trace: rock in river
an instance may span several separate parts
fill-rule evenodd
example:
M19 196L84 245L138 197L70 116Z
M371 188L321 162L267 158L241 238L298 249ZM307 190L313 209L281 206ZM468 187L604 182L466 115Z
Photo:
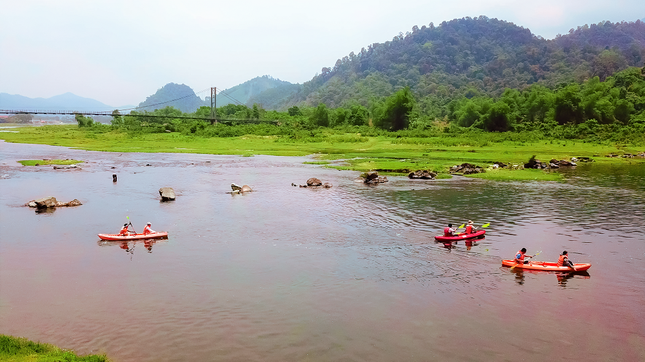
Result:
M159 193L162 201L168 201L175 200L176 196L174 190L170 187L163 187L159 189Z
M315 186L322 186L323 184L320 179L315 178L311 178L307 180L306 183L308 187Z

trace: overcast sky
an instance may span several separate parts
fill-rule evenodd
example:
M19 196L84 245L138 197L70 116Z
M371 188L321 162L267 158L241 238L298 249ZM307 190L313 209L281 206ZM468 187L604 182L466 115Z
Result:
M295 83L301 83L310 79L325 66L333 66L336 60L372 43L389 41L400 32L410 31L414 25L438 24L455 18L484 15L512 22L548 39L578 26L603 21L633 21L645 17L645 0L543 0L534 2L510 0L395 0L329 0L325 1L289 0L206 1L198 0L167 1L109 0L2 0L0 16L0 92L33 97L49 97L67 92L101 101L112 106L136 105L168 82L184 83L198 92L213 86L226 89L263 74Z

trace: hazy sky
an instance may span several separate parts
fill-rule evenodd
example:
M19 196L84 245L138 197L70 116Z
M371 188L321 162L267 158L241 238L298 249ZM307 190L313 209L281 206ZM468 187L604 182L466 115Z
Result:
M372 43L388 41L400 32L410 31L414 25L438 24L455 18L484 15L512 22L529 29L535 34L550 39L580 25L609 21L633 21L645 17L645 0L543 0L534 2L509 0L401 0L391 1L357 0L297 1L287 0L208 1L196 0L166 1L108 0L1 0L0 10L0 92L35 97L49 97L67 92L101 101L112 106L136 105L168 82L185 83L197 92L213 86L223 90L264 74L295 83L301 83L310 79L325 66L333 66L336 60Z

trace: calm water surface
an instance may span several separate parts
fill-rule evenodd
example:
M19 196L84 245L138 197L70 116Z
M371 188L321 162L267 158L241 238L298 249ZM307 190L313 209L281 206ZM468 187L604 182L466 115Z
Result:
M465 179L415 181L399 178L373 188L353 182L358 172L339 171L301 164L307 158L218 156L186 154L129 154L89 152L45 146L0 143L0 332L58 345L84 353L105 352L116 361L295 361L413 361L544 360L645 361L645 164L626 166L584 166L567 173L566 183L498 182ZM550 273L513 272L501 266L500 260L510 258L523 246L532 254L540 250L539 259L556 261L561 250L569 250L572 261L593 263L588 275L560 276ZM449 221L459 225L470 218L478 224L491 223L485 240L448 249L432 240ZM150 220L155 230L169 231L170 239L151 243L99 243L96 233L117 232L129 216L138 232ZM70 158L88 160L81 170L54 171L51 167L26 168L15 163L15 159ZM52 195L65 202L78 197L84 205L40 214L22 205L31 199ZM303 184L311 176L332 183L334 188L317 190L292 187L290 183ZM157 189L172 186L178 194L175 202L160 203ZM245 195L229 195L231 182L250 185L256 191ZM118 183L112 183L112 173L118 174Z

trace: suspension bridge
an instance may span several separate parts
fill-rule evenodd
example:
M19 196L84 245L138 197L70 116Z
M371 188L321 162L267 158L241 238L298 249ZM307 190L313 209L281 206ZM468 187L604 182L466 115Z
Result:
M210 122L211 124L220 123L226 124L241 123L251 123L255 124L262 123L278 123L278 121L272 120L246 119L227 119L216 116L216 107L217 87L211 87L210 105L211 111L209 117L185 115L180 116L164 115L158 115L139 112L148 109L158 109L158 106L179 101L186 98L193 97L208 90L208 88L199 92L190 94L174 99L143 106L130 108L101 111L80 111L58 110L9 109L0 109L0 114L13 115L25 114L34 115L64 115L101 116L107 116L111 117L115 116L126 117L154 118L173 119L202 120ZM245 105L222 91L219 92L220 96L225 96L235 104L240 105ZM122 113L128 111L132 113Z

